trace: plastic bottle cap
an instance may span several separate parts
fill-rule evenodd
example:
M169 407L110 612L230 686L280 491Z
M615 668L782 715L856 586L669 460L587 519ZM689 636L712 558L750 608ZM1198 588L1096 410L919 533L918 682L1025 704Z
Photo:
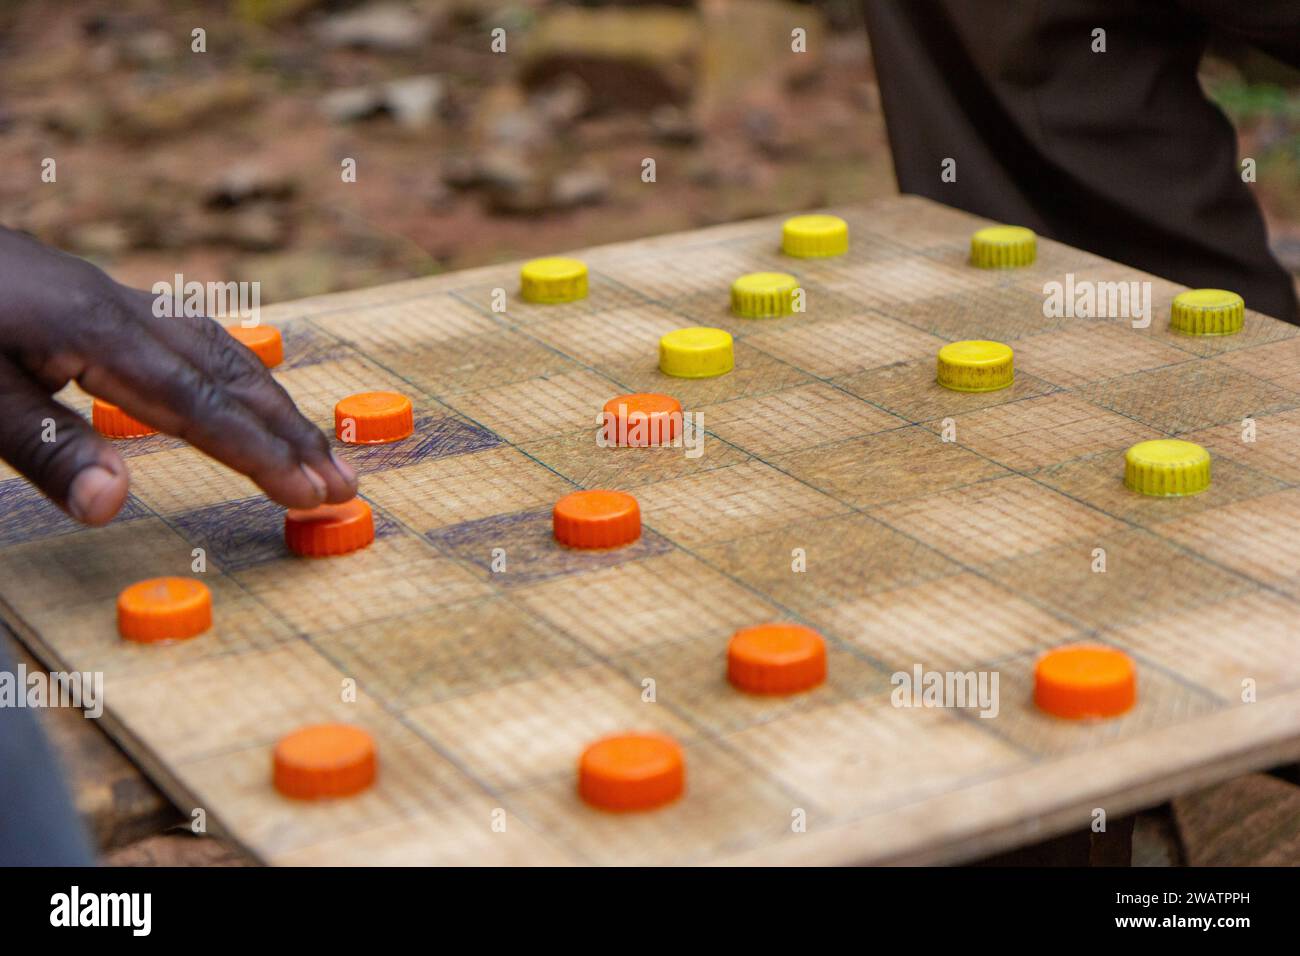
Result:
M1117 716L1129 710L1136 703L1136 672L1132 658L1120 651L1106 646L1080 644L1058 648L1048 652L1039 659L1035 668L1035 703L1041 709L1056 716L1073 719Z
M724 330L706 327L689 327L668 332L660 340L660 370L668 375L683 378L703 378L714 377L730 371L734 366L734 350L732 336Z
M670 396L653 393L635 393L612 398L604 406L606 444L612 445L645 447L671 443L681 431L682 411L680 403Z
M1245 304L1241 296L1233 292L1219 289L1197 289L1183 292L1176 296L1171 306L1171 328L1180 333L1206 336L1235 334L1244 326Z
M562 257L550 257L531 260L523 265L521 271L521 296L525 301L541 304L554 304L576 301L586 298L588 291L588 271L585 263L577 259Z
M411 435L414 429L413 405L405 396L391 392L367 392L348 396L335 405L336 436L342 441L351 444L378 444L398 441Z
M157 433L157 430L133 418L114 405L96 398L92 404L92 422L94 429L106 437L123 439L143 437Z
M641 518L638 503L634 497L622 492L606 490L587 490L572 493L559 500L554 507L553 516L554 537L561 543L574 548L597 549L617 547L636 541L641 536Z
M212 604L210 591L206 585L194 579L175 577L160 577L137 582L120 591L117 601L118 631L124 639L142 643L157 643L191 638L209 629L212 623Z
M1032 230L1019 226L999 225L978 230L972 235L970 259L971 264L979 268L998 269L1028 266L1036 260L1036 236Z
M797 278L786 273L768 272L745 274L734 280L731 289L731 309L734 314L748 318L763 318L784 316L793 313L793 296L799 287Z
M938 360L937 382L948 389L964 392L987 392L1009 387L1014 381L1013 350L1005 344L986 340L970 340L950 343L939 349Z
M1211 457L1205 448L1189 441L1174 439L1158 439L1141 442L1130 447L1125 455L1125 484L1129 489L1146 495L1159 496L1185 496L1197 494L1207 489L1211 482Z
M264 325L245 327L239 324L232 324L225 327L232 336L256 354L265 366L269 368L279 365L283 360L283 342L280 330L274 326Z
M729 642L727 675L730 682L739 689L756 694L785 694L808 690L824 682L827 672L827 660L824 640L816 631L801 625L789 623L772 623L745 628L736 632Z
M377 771L376 749L372 737L365 730L346 724L323 724L306 727L289 734L279 741L273 752L273 784L282 795L297 799L318 799L353 795L373 784Z
M849 239L847 223L839 217L822 214L810 214L793 217L784 222L782 232L782 251L788 255L800 258L816 258L838 256L847 252Z
M579 760L578 792L587 803L602 809L614 811L648 810L671 802L683 794L685 783L685 761L680 745L667 736L651 733L608 736L588 746Z
M290 509L285 516L285 541L290 550L302 556L315 557L342 555L367 546L374 540L375 532L371 508L366 501L358 497L339 504L324 504L311 509Z

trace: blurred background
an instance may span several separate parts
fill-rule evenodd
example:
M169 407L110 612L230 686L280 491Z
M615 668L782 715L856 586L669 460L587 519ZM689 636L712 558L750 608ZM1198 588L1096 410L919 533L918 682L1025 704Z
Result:
M866 35L856 0L660 0L656 3L540 0L208 0L65 0L59 3L0 0L0 221L102 265L122 281L145 287L178 271L198 280L259 280L264 303L582 246L888 194L895 188ZM1243 155L1258 160L1258 184L1279 259L1300 275L1300 75L1247 50L1217 43L1203 70L1206 87L1240 129ZM788 48L794 27L807 30L807 54L775 57L759 51ZM642 160L655 158L657 182L642 182ZM56 183L40 181L44 159L55 159ZM505 53L490 50L493 29L505 29ZM356 160L356 183L342 182L341 163ZM205 52L193 52L195 29L204 31Z

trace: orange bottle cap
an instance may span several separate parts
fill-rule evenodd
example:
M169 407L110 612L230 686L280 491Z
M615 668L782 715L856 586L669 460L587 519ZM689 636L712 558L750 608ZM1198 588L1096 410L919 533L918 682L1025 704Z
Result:
M290 509L285 516L285 541L290 550L299 555L314 557L346 554L369 545L376 538L372 512L367 502L358 497L338 504L324 504L311 509Z
M212 623L212 605L210 591L206 585L194 579L175 577L160 577L137 582L120 591L117 601L118 630L124 639L144 643L155 643L191 638L209 629Z
M365 730L346 724L322 724L302 728L282 738L273 751L273 784L282 795L298 799L316 799L353 795L373 784L377 771L376 749L372 737Z
M352 444L374 444L398 441L411 435L414 429L413 407L411 401L403 395L391 392L366 392L349 396L337 403L335 408L336 436L342 441Z
M270 325L260 325L248 327L238 324L226 325L226 330L236 339L256 354L266 367L270 368L281 364L283 360L283 342L280 330Z
M805 626L791 623L773 623L744 628L734 634L728 646L728 679L737 688L754 694L789 694L810 689L825 681L827 673L827 660L824 640L817 632Z
M680 403L670 396L653 393L637 393L614 397L604 405L605 425L605 437L607 444L621 446L652 446L671 443L680 432L682 423L682 409Z
M556 503L553 513L554 536L560 543L574 548L595 549L618 547L635 541L641 536L641 518L638 503L634 497L623 492L604 490L588 490L571 493Z
M605 810L628 811L651 809L673 801L683 793L685 782L685 764L681 747L669 737L654 733L638 734L634 733L603 738L588 746L580 758L578 787L580 796L589 804Z
M1041 709L1056 716L1074 719L1117 716L1129 710L1136 703L1136 672L1133 660L1123 652L1106 646L1079 644L1054 649L1041 656L1035 668L1035 703Z
M133 418L114 405L96 398L92 402L92 425L99 433L110 438L136 438L156 434L157 430Z

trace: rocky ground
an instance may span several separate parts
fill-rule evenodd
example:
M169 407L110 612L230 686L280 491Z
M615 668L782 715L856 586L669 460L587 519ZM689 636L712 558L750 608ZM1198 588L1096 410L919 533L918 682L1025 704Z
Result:
M56 4L12 0L0 14L0 220L102 264L122 280L145 286L177 272L202 280L259 280L265 302L579 246L890 193L894 185L868 47L853 0L662 0L658 3L530 0L208 0L69 0ZM1206 86L1243 131L1242 153L1258 159L1258 184L1280 257L1300 274L1300 98L1294 72L1228 47L1205 70ZM792 22L807 30L807 53L758 56L753 51L788 48ZM356 182L343 182L342 163L356 160ZM655 160L655 182L642 180L646 159Z

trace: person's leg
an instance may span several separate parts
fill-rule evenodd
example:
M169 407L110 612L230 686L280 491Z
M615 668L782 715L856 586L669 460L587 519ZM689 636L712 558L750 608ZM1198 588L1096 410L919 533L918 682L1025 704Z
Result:
M0 866L84 866L93 864L92 852L82 825L64 784L53 753L39 727L37 713L26 707L0 706ZM5 647L0 642L0 671L16 676L16 670Z

